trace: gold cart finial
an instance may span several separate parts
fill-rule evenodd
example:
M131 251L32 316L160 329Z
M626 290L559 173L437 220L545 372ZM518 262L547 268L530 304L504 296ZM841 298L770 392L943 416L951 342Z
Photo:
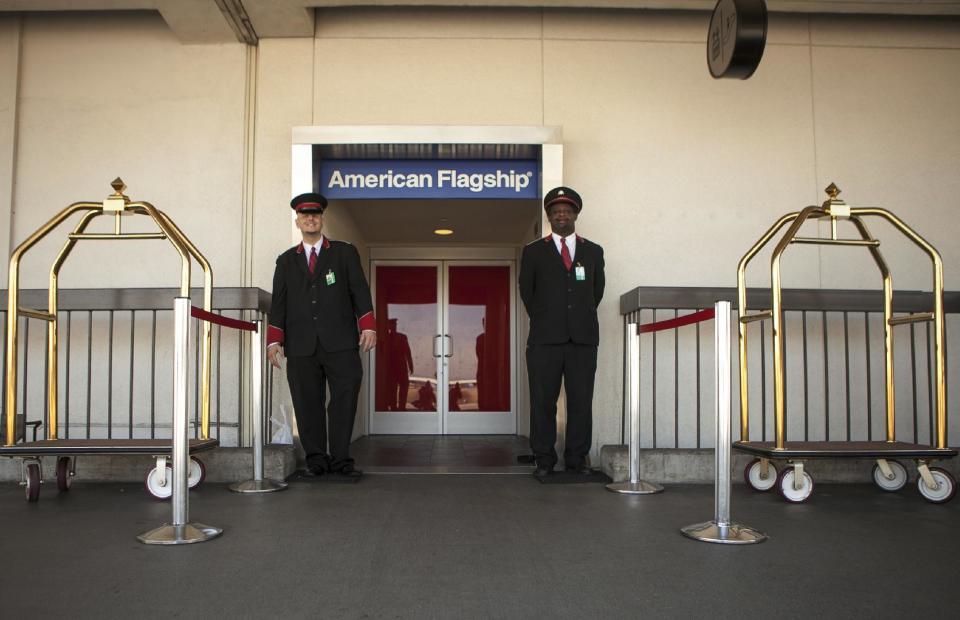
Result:
M824 191L828 194L829 198L822 204L822 208L832 220L832 238L836 239L836 217L848 218L850 215L850 208L843 200L838 198L841 190L835 183L831 182L830 184Z
M130 200L123 192L127 187L119 176L109 185L114 189L114 193L108 196L103 202L103 210L106 212L122 213Z
M111 187L115 190L115 194L119 196L123 196L122 192L127 187L120 177L118 177L111 182Z

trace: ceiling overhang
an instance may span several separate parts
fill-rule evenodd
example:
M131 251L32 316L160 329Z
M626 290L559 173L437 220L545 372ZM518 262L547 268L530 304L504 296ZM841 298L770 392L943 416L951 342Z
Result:
M564 8L668 10L673 11L709 11L715 6L714 0L144 0L0 0L0 12L98 11L154 10L160 13L172 30L184 43L219 43L238 41L254 44L261 38L300 37L314 37L315 9L365 6L375 7ZM822 0L766 0L770 12L801 13L960 16L960 1L940 0L852 0L843 2Z

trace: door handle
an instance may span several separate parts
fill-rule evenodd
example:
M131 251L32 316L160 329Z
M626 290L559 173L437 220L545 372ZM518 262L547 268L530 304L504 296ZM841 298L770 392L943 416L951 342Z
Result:
M452 337L448 335L444 335L443 337L447 339L449 342L449 346L444 349L447 351L452 351ZM452 357L452 352L450 353L444 353L443 357L448 358Z
M437 344L442 335L438 334L433 337L433 357L438 358L442 355L438 351Z

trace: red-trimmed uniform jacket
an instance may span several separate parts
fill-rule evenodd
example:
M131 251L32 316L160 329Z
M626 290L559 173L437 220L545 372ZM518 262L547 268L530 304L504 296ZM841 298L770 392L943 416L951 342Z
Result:
M529 345L574 343L592 345L599 345L599 328L597 308L602 299L605 286L604 259L602 247L578 235L572 268L567 270L552 238L548 235L529 244L523 248L519 278L520 295L530 319ZM577 267L583 268L583 280L577 280Z
M358 252L355 247L345 242L325 239L313 275L309 271L301 243L278 256L273 283L271 310L269 316L268 343L278 342L283 345L286 356L308 356L314 354L318 340L325 351L334 352L358 348L360 329L375 329L370 290L362 269Z

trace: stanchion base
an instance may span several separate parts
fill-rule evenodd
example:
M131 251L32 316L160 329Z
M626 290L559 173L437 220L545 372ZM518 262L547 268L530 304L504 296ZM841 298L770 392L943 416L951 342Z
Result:
M188 544L210 540L222 534L223 529L199 523L190 523L177 526L167 524L138 536L138 540L144 544L157 545L171 545Z
M229 490L239 493L263 493L279 491L288 488L288 483L269 479L257 480L252 479L228 485Z
M710 521L681 528L681 533L689 538L705 542L724 544L753 544L762 542L768 539L766 535L752 528L735 523L721 525L714 521Z
M606 490L617 493L635 495L648 494L653 494L663 492L664 488L658 484L641 481L634 482L625 482L611 483L606 485Z

